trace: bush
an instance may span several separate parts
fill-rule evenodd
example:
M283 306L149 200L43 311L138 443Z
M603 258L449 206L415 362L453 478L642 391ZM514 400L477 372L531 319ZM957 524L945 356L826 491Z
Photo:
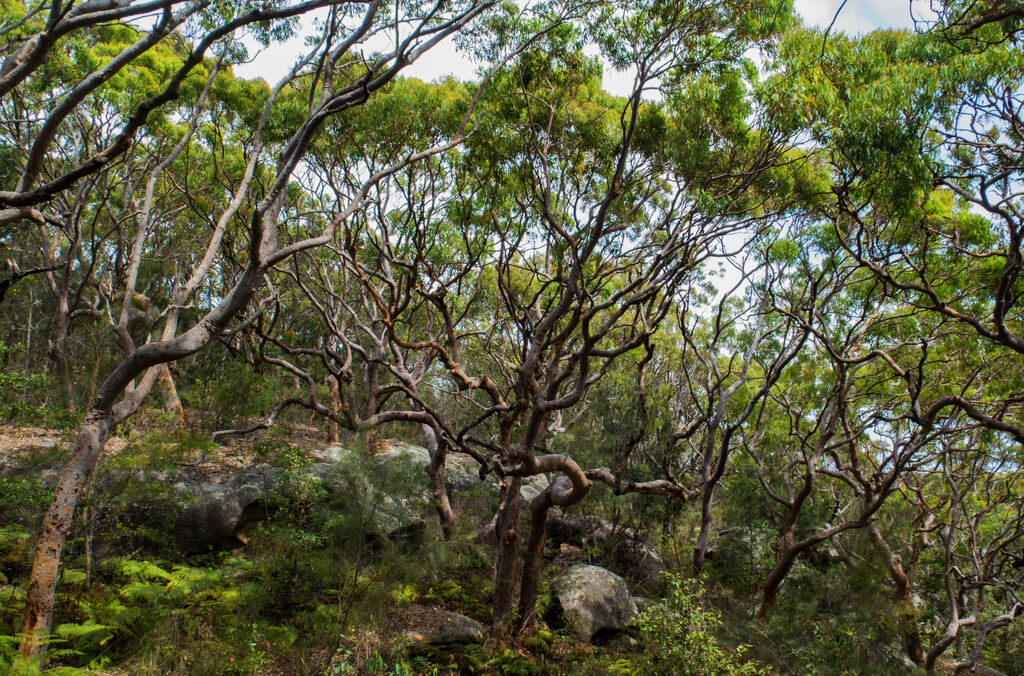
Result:
M47 375L27 373L5 367L0 368L0 420L26 425L71 429L77 425L79 418L77 414L64 408L47 403L47 394L56 387L53 379ZM20 344L9 345L0 341L0 365L8 364L11 353L23 349Z
M249 364L233 361L216 370L216 375L206 378L199 378L181 390L182 404L200 412L204 424L218 427L234 423L246 418L268 413L281 397L283 387L272 378L254 371Z
M636 625L644 638L647 648L640 660L638 673L690 676L732 675L747 676L769 673L767 668L754 661L743 659L743 653L748 646L739 646L734 654L719 645L715 635L722 627L719 612L701 605L703 590L700 580L687 579L674 574L665 574L669 593L664 603L653 606L641 613Z

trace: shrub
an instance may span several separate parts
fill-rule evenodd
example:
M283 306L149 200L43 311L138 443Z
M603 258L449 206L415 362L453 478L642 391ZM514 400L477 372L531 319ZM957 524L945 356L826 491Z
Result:
M715 634L722 628L719 612L702 604L703 587L699 580L687 579L674 574L665 574L669 594L664 603L653 606L641 613L636 624L648 647L641 659L639 673L691 676L731 675L748 676L768 673L768 669L754 661L743 659L743 653L747 647L739 646L734 654L718 644Z

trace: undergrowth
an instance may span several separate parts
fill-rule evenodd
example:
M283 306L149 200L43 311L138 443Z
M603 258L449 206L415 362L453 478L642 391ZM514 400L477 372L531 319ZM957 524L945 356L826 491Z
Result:
M407 461L387 462L359 451L342 456L331 473L313 472L303 452L282 441L257 441L247 450L254 460L275 466L275 489L259 501L266 518L254 527L243 550L185 557L174 548L173 521L182 502L167 482L153 481L199 455L215 459L218 449L193 432L132 432L124 453L104 467L105 489L86 497L65 557L49 659L55 674L69 676L113 668L138 676L296 674L315 676L435 674L757 674L766 672L740 652L725 650L716 638L722 629L719 617L704 601L699 586L670 577L668 601L647 611L632 632L635 641L599 649L578 643L543 623L528 636L460 647L411 648L392 624L394 613L414 605L439 607L489 623L494 591L491 547L475 539L489 508L464 512L458 536L442 542L430 508L423 469ZM38 514L49 500L49 490L36 480L1 480L0 505L8 525L0 529L0 674L39 674L40 662L17 657L16 640ZM539 597L540 616L553 597L545 584Z

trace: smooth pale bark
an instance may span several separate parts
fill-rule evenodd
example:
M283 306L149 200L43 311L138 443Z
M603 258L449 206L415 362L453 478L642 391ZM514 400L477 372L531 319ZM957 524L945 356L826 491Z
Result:
M340 388L338 380L334 375L327 376L327 382L329 393L329 404L332 411L336 412L341 408ZM333 419L329 419L328 423L327 438L328 443L338 443L340 440L340 432L338 422Z
M163 364L160 369L159 374L158 381L161 385L163 390L163 404L165 412L176 414L180 420L184 415L183 407L177 392L173 377L167 364Z
M47 232L44 228L39 228L46 245L44 250L48 271L44 276L57 304L55 325L49 346L48 355L52 362L63 393L65 409L74 410L73 382L67 358L67 346L71 325L70 284L70 269L67 263L58 265L56 261L57 242ZM69 242L69 260L72 256L77 244L77 233ZM53 272L64 267L62 278L59 284Z
M428 28L424 22L391 53L375 60L365 74L355 81L335 89L333 81L323 80L321 103L309 114L280 152L276 175L250 217L248 259L235 285L212 310L185 332L178 336L179 311L201 282L218 253L224 230L248 195L254 167L262 151L262 134L278 95L319 52L312 49L273 90L253 135L254 143L243 179L217 224L204 257L188 281L174 290L161 341L145 344L128 355L102 384L86 412L71 459L56 487L54 500L44 517L29 583L20 650L26 657L43 653L52 622L61 553L72 525L77 505L98 460L111 427L133 415L155 382L161 365L195 354L227 330L232 320L249 304L270 268L291 256L332 241L339 225L363 206L373 186L410 164L460 144L473 108L467 111L454 139L409 156L370 176L318 235L280 247L279 218L293 174L321 125L329 116L357 106L394 79L403 68L491 7L494 2L484 1L456 11L452 17ZM180 85L214 42L255 21L289 18L332 4L332 0L315 0L286 7L257 9L231 19L205 36L169 81L164 92L143 102L114 142L78 168L31 192L15 193L0 190L0 206L19 206L41 202L122 154L151 111L178 96ZM366 6L363 20L328 56L337 61L357 43L373 33L382 2L374 0ZM32 58L27 54L18 65L6 66L0 76L0 94ZM134 381L141 375L143 381L135 388Z

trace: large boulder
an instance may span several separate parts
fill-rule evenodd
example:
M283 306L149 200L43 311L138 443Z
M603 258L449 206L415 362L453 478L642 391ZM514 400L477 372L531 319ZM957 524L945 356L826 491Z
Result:
M490 486L492 482L480 479L475 462L468 456L462 454L448 453L445 471L446 486L449 491L461 491ZM395 440L385 443L385 450L375 456L375 464L382 466L392 463L408 466L424 473L430 459L429 451L423 447ZM333 445L318 453L320 462L328 465L346 461L355 453L339 445Z
M427 479L421 463L426 455L425 448L420 455L415 447L411 446L370 456L338 446L333 446L320 453L321 461L308 467L306 471L310 478L321 482L328 491L340 498L345 512L360 519L368 535L387 540L401 539L422 533L426 527L425 515L430 512L430 493L427 487Z
M459 492L482 488L490 488L494 482L480 478L478 465L470 456L459 453L449 453L446 458L445 471L445 479L446 487L449 492ZM385 451L377 456L381 461L404 462L425 471L430 462L429 451L425 448L399 441L390 441Z
M626 629L639 612L623 578L601 567L592 565L576 565L568 569L552 582L552 591L564 624L577 639L584 642L590 642L598 635L614 634Z
M260 465L241 471L216 477L221 481L192 482L181 478L173 485L185 497L184 504L175 524L175 535L178 547L185 553L196 553L220 546L233 537L240 526L247 509L253 506L270 491L274 484L274 471L269 465Z

